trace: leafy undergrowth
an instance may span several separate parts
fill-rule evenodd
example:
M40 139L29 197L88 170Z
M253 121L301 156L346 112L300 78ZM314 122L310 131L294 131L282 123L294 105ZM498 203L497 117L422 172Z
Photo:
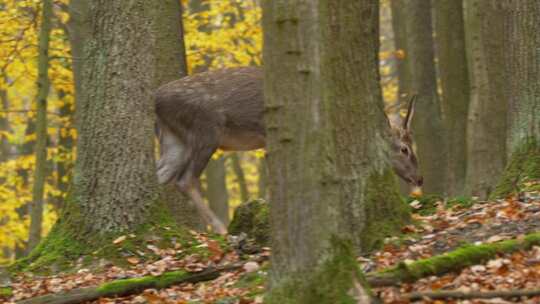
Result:
M164 247L164 243L156 239L148 239L143 250L133 248L133 254L126 255L124 263L118 264L104 260L98 265L91 265L87 268L82 268L73 273L62 273L52 276L41 276L29 273L20 274L12 279L10 293L5 295L0 294L0 303L14 303L18 301L51 293L61 293L78 288L98 286L110 281L148 276L158 276L166 272L180 270L195 274L199 273L208 268L232 264L243 260L247 263L240 269L223 273L215 280L195 284L187 283L178 285L163 289L148 289L139 294L124 297L104 298L89 303L173 303L177 304L216 303L226 304L239 303L262 303L262 295L264 291L264 283L268 266L266 262L254 262L249 260L265 261L270 254L267 248L259 248L259 252L255 255L246 255L237 241L233 239L228 242L223 241L220 237L189 231L194 239L189 243L174 243L169 247ZM128 234L114 240L107 250L125 250L124 246L131 238ZM241 245L245 243L243 239Z
M540 182L531 182L530 191L504 199L489 201L472 201L462 200L449 203L442 200L428 201L430 212L424 212L427 208L419 201L411 201L411 207L424 211L414 215L416 225L403 227L403 237L388 239L383 249L368 256L359 258L365 272L379 271L396 265L400 262L407 263L464 247L471 244L488 244L510 239L522 239L527 234L540 231L540 191L536 190ZM421 279L414 283L408 283L395 287L376 288L375 290L385 303L410 303L401 297L406 293L439 290L482 291L529 289L540 289L540 247L534 246L529 250L503 254L482 264L472 265L456 272ZM540 303L540 296L529 298L468 300L422 300L413 303Z
M238 269L223 272L213 281L177 284L164 289L148 289L131 296L100 299L90 303L151 303L191 304L200 303L239 304L262 303L267 279L268 262L262 262L271 254L268 248L254 248L247 246L244 239L229 238L228 242L203 234L192 232L194 241L190 243L181 243L170 245L151 239L143 245L158 259L146 259L135 248L131 255L126 255L124 266L115 266L105 260L98 268L83 268L74 273L43 277L27 274L13 278L12 289L0 296L8 303L49 293L59 293L76 288L99 285L113 280L161 274L168 271L182 270L192 273L198 273L212 266L228 265L242 261L250 261ZM412 208L418 211L414 214L415 224L403 227L403 236L386 239L383 249L358 258L359 263L368 275L397 265L431 257L471 245L490 244L510 239L523 239L526 234L540 231L540 182L532 182L530 190L505 199L482 201L461 198L448 200L435 197L410 202ZM532 245L532 248L499 255L480 264L476 263L454 272L423 278L413 283L404 283L397 286L375 288L374 292L386 303L400 304L411 302L405 298L407 293L440 290L476 291L540 289L540 247ZM540 296L534 297L457 300L453 299L435 300L424 299L413 303L540 303ZM115 240L107 250L113 250L129 240L130 236Z

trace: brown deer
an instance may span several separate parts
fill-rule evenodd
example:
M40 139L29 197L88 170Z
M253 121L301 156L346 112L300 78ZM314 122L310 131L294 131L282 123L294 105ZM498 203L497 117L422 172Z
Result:
M157 166L157 175L160 183L168 183L174 180L179 189L189 196L206 222L210 224L215 232L225 234L227 229L206 205L201 196L199 178L212 155L218 148L224 150L241 151L257 149L265 146L265 128L263 118L264 107L263 90L263 70L259 67L244 67L218 70L193 75L163 85L156 91L156 107L158 134L161 148L160 157ZM417 160L412 148L413 143L410 128L415 103L413 98L409 104L406 117L399 127L392 127L392 137L390 142L392 166L395 172L418 192L422 184L422 178L417 171Z

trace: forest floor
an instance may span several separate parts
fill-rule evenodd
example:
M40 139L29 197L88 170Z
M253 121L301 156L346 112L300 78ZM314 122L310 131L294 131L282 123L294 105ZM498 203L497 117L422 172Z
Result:
M159 258L147 261L137 255L126 257L126 265L122 267L114 266L102 260L99 272L92 268L80 268L76 272L49 276L25 274L12 278L10 295L0 296L0 303L15 303L25 299L53 293L63 293L76 288L95 286L115 280L145 276L156 276L174 270L180 270L195 274L225 265L239 265L216 274L214 279L196 283L183 283L164 288L148 288L126 297L102 298L87 303L151 303L191 304L200 303L236 304L263 303L270 249L246 246L233 239L226 245L205 235L191 231L198 247L205 249L205 254L185 254L183 247L159 248L149 240L147 246ZM414 211L414 224L403 227L403 236L387 239L382 250L357 258L365 273L372 273L403 263L408 264L413 261L430 257L454 250L466 244L492 244L510 239L522 239L527 234L540 231L540 191L529 191L509 198L489 201L445 200L415 200L410 203ZM430 300L426 298L412 302L404 297L408 293L438 290L454 290L466 293L472 291L531 290L540 288L540 246L533 246L529 249L496 255L491 259L444 274L422 278L413 283L403 283L396 286L374 288L374 293L386 303L540 303L540 296L459 300L453 299ZM535 182L532 188L539 189L540 182ZM123 239L116 239L118 246L122 244Z

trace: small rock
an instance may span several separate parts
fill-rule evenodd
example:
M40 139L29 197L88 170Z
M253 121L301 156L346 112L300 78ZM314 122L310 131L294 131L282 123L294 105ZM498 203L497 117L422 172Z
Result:
M260 267L258 263L256 262L248 262L244 264L243 269L248 273L254 272L259 270Z

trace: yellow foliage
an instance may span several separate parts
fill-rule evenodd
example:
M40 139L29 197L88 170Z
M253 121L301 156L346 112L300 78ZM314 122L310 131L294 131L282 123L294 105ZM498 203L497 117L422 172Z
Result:
M41 1L31 0L3 0L0 13L0 91L6 92L8 105L0 104L1 118L7 120L10 129L0 129L0 138L5 139L12 146L9 155L3 155L0 161L0 248L13 250L16 246L23 246L28 237L29 220L25 210L31 201L31 191L35 161L34 155L22 154L23 145L35 141L35 133L26 134L28 123L35 118L35 105L37 69L37 47ZM73 109L74 105L70 52L67 36L62 27L55 27L51 33L50 46L50 64L49 75L51 82L51 92L48 98L49 125L48 132L50 142L48 150L48 159L52 161L54 167L61 163L69 165L73 162L73 152L58 148L57 144L60 135L75 137L71 123L72 119L57 115L60 108L66 105ZM58 176L56 171L49 170L45 188L46 201L50 201L54 197L61 197L65 195L58 190ZM56 210L50 205L46 203L44 210L43 232L46 234L56 219ZM68 14L55 7L57 22L66 23ZM10 261L14 256L0 256L0 264ZM68 0L55 1L67 4ZM20 172L26 172L24 177Z

